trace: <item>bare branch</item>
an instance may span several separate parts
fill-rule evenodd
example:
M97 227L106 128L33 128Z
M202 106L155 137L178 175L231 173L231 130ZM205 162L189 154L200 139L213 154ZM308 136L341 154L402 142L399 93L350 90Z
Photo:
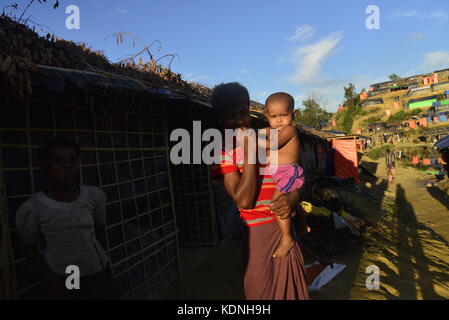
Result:
M21 20L23 16L28 9L33 3L35 0L31 0L26 7L19 18L18 22L20 23Z
M171 57L170 63L168 65L169 70L171 68L171 64L176 56L180 62L180 59L178 55L176 54L167 54L157 59L156 62L157 63L162 59L166 57Z

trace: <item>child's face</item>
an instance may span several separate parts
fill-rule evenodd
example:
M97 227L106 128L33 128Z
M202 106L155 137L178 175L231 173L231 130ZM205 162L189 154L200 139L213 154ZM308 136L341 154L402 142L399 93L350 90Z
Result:
M269 122L271 128L277 129L281 129L286 126L291 125L293 118L293 111L289 109L288 104L282 101L276 101L267 105L267 111L265 115Z
M229 110L223 113L219 114L218 118L220 123L222 127L226 129L247 128L251 125L251 118L249 108L248 106L240 106L242 107L237 107Z
M78 184L79 180L80 166L79 157L75 149L71 147L55 147L52 151L46 163L43 168L49 176L51 180L60 184L67 185Z

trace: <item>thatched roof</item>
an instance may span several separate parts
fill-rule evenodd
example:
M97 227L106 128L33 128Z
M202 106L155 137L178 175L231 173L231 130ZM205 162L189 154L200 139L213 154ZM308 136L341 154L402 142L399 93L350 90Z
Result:
M48 33L44 38L28 27L5 16L0 16L0 76L6 80L11 94L20 99L30 95L32 91L30 80L30 74L39 72L38 65L101 73L107 72L130 77L147 82L157 88L171 88L179 90L188 95L206 97L210 95L211 89L203 85L185 81L180 74L176 74L166 67L157 64L153 57L147 62L140 61L136 64L133 59L126 62L114 63L110 62L101 51L93 51L84 44L75 44L74 42L56 38Z

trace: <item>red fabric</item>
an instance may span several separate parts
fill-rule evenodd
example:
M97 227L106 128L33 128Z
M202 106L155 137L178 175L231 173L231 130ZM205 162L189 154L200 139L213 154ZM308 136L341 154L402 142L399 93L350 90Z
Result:
M325 268L323 265L319 264L314 264L310 266L305 268L306 273L307 285L310 286L317 276L321 275L320 274Z
M356 141L353 139L334 139L332 142L332 146L336 152L335 151L334 160L335 175L339 177L344 178L353 177L357 183L361 183L360 182L358 171L358 161L356 145Z
M264 165L258 165L257 176L257 181L260 192L257 198L256 205L253 209L246 210L239 208L240 216L241 220L248 226L251 227L274 221L275 219L274 214L270 211L269 207L271 199L277 185L269 174L260 175L260 169L264 167ZM243 165L242 161L237 161L237 152L235 148L230 150L222 150L222 154L221 163L215 164L212 168L212 174L215 180L219 180L222 179L224 174L234 172L238 172L242 173L243 169Z
M309 297L303 256L298 241L285 258L273 258L272 256L278 245L281 239L282 235L277 223L273 222L254 227L247 228L247 238L244 242L245 247L244 254L244 261L247 261L245 268L244 279L244 284L245 298L248 300L308 300Z

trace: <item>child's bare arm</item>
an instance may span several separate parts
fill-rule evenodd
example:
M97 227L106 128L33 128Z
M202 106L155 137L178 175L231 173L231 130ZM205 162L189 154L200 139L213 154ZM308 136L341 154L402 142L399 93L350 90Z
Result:
M271 150L276 150L280 149L285 145L292 139L297 136L297 134L296 129L292 126L286 126L280 130L266 129L268 130L267 139L267 147ZM276 147L271 143L275 133L277 133L278 137L277 145Z

